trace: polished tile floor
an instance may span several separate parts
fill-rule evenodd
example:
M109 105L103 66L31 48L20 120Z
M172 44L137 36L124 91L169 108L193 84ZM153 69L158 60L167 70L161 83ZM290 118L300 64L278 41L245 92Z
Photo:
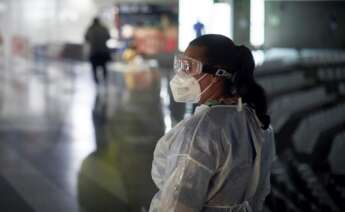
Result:
M10 69L2 68L0 82L0 188L1 192L0 205L1 211L8 212L68 212L147 211L152 197L156 190L150 175L152 156L155 145L160 136L184 115L184 106L173 104L167 90L167 74L157 70L146 70L140 72L126 73L122 70L112 71L107 82L97 86L92 81L90 68L87 63L46 62L36 63L28 61L19 61Z

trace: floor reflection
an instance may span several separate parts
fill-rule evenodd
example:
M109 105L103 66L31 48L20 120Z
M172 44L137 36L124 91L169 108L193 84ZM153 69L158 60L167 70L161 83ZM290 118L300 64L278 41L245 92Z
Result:
M170 114L170 104L162 103L162 77L165 81L163 95L167 100L167 78L161 75L159 70L117 70L109 73L109 82L98 87L94 86L88 64L84 63L47 63L42 67L33 63L21 70L26 75L17 75L17 66L13 66L15 70L8 76L0 78L0 86L5 89L0 90L0 188L11 200L0 198L0 211L73 212L113 211L128 212L147 211L153 195L156 191L150 176L153 150L157 141L163 134L165 129L164 117ZM30 66L36 69L31 71Z
M102 212L113 211L120 211L124 212L128 211L144 211L149 208L150 201L155 191L155 187L151 179L150 173L151 167L153 150L157 141L164 133L164 125L162 108L160 96L160 78L157 71L150 71L122 73L115 73L116 77L121 77L125 83L115 85L115 90L108 87L98 89L92 114L96 140L96 150L87 156L82 163L78 179L78 199L81 206L85 212L102 211ZM118 100L116 104L112 103L114 99Z

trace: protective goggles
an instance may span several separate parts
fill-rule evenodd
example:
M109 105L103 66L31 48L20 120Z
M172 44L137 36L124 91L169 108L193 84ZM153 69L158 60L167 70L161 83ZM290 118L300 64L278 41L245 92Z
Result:
M185 74L193 76L203 73L205 73L212 74L216 76L228 78L230 79L233 75L224 69L214 67L216 66L211 65L201 64L203 63L197 60L186 56L182 54L176 54L174 58L174 71L178 74Z

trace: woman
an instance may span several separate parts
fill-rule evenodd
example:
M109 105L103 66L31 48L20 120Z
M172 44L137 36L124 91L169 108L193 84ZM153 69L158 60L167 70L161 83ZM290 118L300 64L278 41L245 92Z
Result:
M270 190L270 180L271 166L275 156L273 131L270 125L270 118L266 115L267 105L264 90L256 83L253 76L254 66L254 61L250 50L243 46L237 46L228 38L221 35L210 34L199 37L192 41L184 53L175 57L174 67L176 74L170 84L175 101L199 104L193 116L182 121L160 139L156 146L152 168L152 177L159 190L152 200L150 208L151 212L198 212L261 211L264 200Z

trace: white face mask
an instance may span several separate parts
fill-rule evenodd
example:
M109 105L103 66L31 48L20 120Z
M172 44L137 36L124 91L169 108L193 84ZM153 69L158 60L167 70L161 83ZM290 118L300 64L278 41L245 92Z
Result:
M207 91L213 84L215 82L213 82L203 91L202 92L200 86L199 81L200 81L206 77L207 75L205 74L199 79L198 80L193 77L189 75L183 75L176 74L170 82L170 85L174 99L177 102L190 103L198 103L203 93Z

